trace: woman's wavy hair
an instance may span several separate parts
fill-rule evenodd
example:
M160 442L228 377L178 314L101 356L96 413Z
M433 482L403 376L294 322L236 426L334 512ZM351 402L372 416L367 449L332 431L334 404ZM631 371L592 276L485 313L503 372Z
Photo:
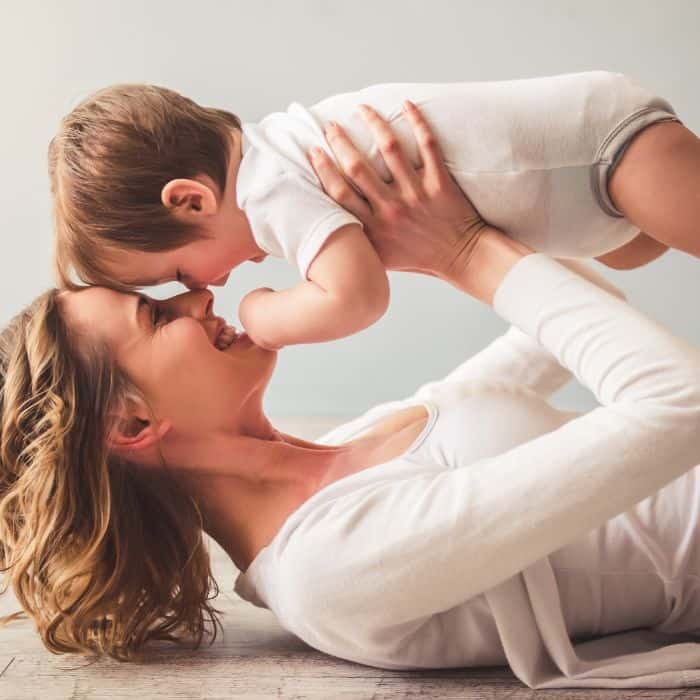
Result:
M122 661L136 660L149 640L192 641L197 649L206 633L215 641L220 612L208 602L220 592L210 569L210 558L203 534L203 518L195 500L182 489L168 468L141 467L118 459L108 451L107 439L116 410L136 388L111 360L106 347L69 332L61 313L61 292L52 289L15 317L0 336L0 568L6 579L0 593L6 592L10 584L23 609L0 619L0 626L29 615L46 646L53 653L77 653L95 657L105 654Z

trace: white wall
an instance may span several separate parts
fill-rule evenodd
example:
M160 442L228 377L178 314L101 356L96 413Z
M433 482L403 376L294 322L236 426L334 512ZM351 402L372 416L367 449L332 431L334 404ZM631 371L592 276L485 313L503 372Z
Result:
M0 43L2 106L0 113L0 202L4 222L0 258L1 324L50 283L50 204L46 171L46 148L61 116L90 91L114 82L153 82L174 88L207 105L221 105L250 122L295 100L309 104L327 95L378 82L500 80L594 69L623 71L671 101L685 125L700 134L700 4L694 0L657 1L625 0L587 2L491 0L487 2L389 0L326 2L319 0L253 1L115 0L1 1ZM491 311L431 279L410 275L392 276L392 308L380 322L363 333L333 344L291 348L283 351L267 399L272 414L351 415L377 402L404 396L422 381L441 375L500 332L504 325ZM672 252L643 270L624 273L605 272L627 290L634 303L694 343L700 343L700 262ZM260 265L244 265L218 294L217 310L234 320L239 297L253 286L283 287L296 281L295 272L276 260ZM590 405L584 391L566 390L562 404L583 407Z

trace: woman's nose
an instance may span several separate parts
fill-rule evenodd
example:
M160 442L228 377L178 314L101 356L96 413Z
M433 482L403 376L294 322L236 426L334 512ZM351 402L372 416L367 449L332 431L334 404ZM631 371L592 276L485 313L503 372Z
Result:
M167 306L170 313L176 316L190 316L199 320L205 319L212 315L214 297L212 292L207 289L200 289L187 292L176 296L166 300L162 303Z
M191 291L196 291L206 289L208 285L200 282L187 279L184 281L184 285Z

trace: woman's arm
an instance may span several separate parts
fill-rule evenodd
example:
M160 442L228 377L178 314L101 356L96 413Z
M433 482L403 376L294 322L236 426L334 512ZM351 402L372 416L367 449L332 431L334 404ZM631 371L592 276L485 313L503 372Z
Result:
M490 589L545 556L640 502L700 462L700 352L622 301L547 256L517 252L506 237L491 229L481 235L471 257L460 256L433 272L486 301L491 299L498 314L533 338L595 394L601 406L558 429L504 453L466 467L376 483L343 493L338 482L339 496L288 535L280 564L286 585L282 604L293 631L321 650L370 663L390 662L426 620ZM376 195L368 181L364 191L371 205ZM492 265L491 270L474 269L473 264Z
M466 360L442 379L422 385L415 394L416 399L432 399L447 391L453 391L456 386L487 378L495 378L511 386L525 387L543 398L547 398L567 383L572 377L571 372L560 364L554 356L534 339L515 326L511 326L506 332L494 340L485 348ZM620 299L626 298L623 292L580 260L559 260L560 263Z
M457 469L422 474L398 481L390 479L342 494L292 532L286 544L281 574L289 574L284 604L300 636L332 654L355 649L358 657L380 659L432 616L472 599L658 491L700 462L700 352L636 310L542 254L522 257L495 290L494 307L504 318L529 333L594 392L602 406L549 433L498 456Z
M559 364L555 357L517 327L511 326L508 330L480 351L467 359L443 378L425 383L418 388L413 397L419 400L435 400L448 393L453 395L456 388L486 379L495 379L512 387L524 387L546 399L571 380L572 374Z

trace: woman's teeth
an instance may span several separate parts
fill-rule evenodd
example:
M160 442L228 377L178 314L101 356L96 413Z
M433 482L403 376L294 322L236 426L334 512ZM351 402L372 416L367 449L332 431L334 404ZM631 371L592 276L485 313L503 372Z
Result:
M237 337L235 327L226 325L221 330L215 341L215 347L220 350L224 350L234 343Z

